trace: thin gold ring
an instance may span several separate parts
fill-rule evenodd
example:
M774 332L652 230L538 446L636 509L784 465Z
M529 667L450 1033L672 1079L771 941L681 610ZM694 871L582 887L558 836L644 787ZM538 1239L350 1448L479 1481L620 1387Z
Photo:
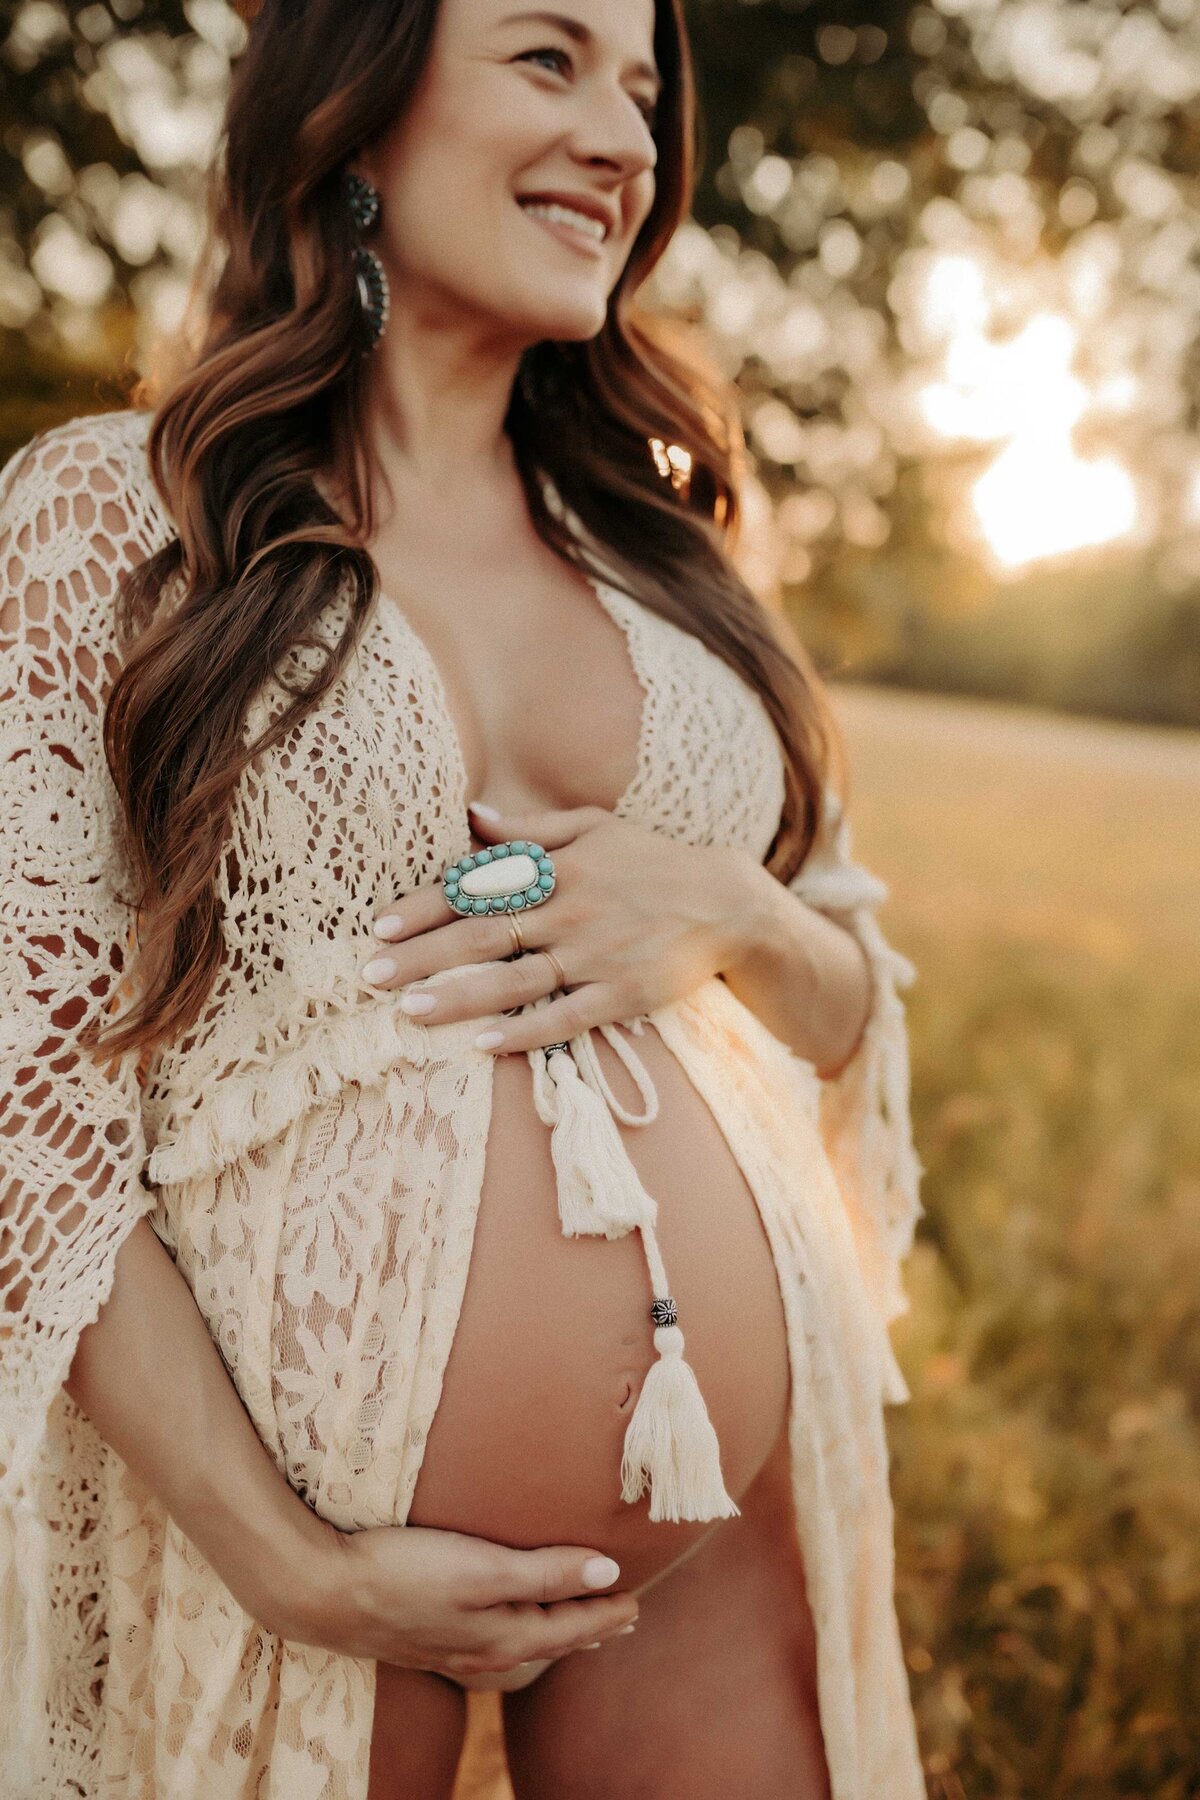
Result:
M522 937L518 920L516 916L510 913L507 920L513 945L512 955L524 954L526 947Z
M553 951L543 947L540 952L550 960L556 977L559 989L567 986L565 974L557 957Z

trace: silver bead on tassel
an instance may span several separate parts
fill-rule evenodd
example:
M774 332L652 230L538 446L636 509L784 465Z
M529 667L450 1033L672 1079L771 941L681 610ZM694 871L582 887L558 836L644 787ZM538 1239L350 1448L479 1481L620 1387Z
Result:
M622 1499L631 1503L638 1501L650 1484L650 1521L703 1521L739 1516L739 1508L726 1490L721 1470L719 1444L693 1370L684 1359L685 1339L678 1325L676 1304L668 1292L665 1272L653 1229L643 1228L643 1240L655 1292L651 1315L655 1322L654 1343L659 1357L647 1373L624 1441L622 1464Z

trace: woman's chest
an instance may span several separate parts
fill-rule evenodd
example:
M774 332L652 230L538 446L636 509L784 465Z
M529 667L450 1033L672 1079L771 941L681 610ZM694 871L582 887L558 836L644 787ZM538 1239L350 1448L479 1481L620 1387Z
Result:
M485 569L454 565L393 576L382 562L380 603L402 640L407 636L442 709L469 795L503 811L596 804L613 810L637 774L645 699L625 633L587 579L548 552L542 558Z
M247 772L234 830L235 865L226 917L254 936L252 895L271 893L284 864L301 877L310 935L340 941L342 915L380 904L431 881L469 847L468 801L477 799L509 809L596 804L687 843L739 847L764 861L779 824L784 795L782 749L763 703L747 682L696 638L603 581L589 577L568 630L551 635L549 610L499 614L472 636L461 631L450 608L414 607L421 626L386 592L370 608L343 671L324 697L279 744L259 753ZM329 610L320 635L331 644L341 636L350 612L345 591ZM278 693L260 695L246 729L256 736L282 705ZM285 674L314 673L317 652L303 651ZM273 873L262 875L263 854L269 850Z

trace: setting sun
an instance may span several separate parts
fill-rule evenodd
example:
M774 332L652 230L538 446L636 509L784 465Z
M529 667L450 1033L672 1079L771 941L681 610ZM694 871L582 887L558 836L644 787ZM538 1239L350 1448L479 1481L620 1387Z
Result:
M1112 455L1087 461L1078 454L1072 434L1095 398L1073 368L1079 339L1076 325L1058 313L1038 311L1013 338L999 342L986 336L987 307L982 273L965 258L954 256L932 271L926 290L928 322L945 333L944 375L921 390L920 407L929 426L943 438L1003 444L993 462L971 487L970 502L975 524L997 565L1008 570L1131 534L1138 520L1137 494L1130 472Z

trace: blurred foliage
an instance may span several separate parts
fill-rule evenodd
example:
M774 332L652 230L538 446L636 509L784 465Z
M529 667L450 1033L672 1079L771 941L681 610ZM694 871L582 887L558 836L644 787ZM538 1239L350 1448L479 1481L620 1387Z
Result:
M774 507L774 542L759 561L827 672L1169 723L1200 724L1200 447L1197 430L1200 323L1200 0L686 0L701 98L702 164L694 209L647 288L651 303L702 324L716 360L741 389L748 440ZM0 457L48 420L118 401L179 316L202 227L202 171L216 152L229 69L245 31L224 0L0 0L0 355L6 380L0 418Z
M921 971L908 1003L914 1050L914 1099L926 1211L905 1280L912 1304L894 1334L914 1398L888 1414L897 1520L898 1601L933 1800L1186 1800L1200 1791L1200 1217L1200 969L1166 981L1155 964L1121 969L1024 945L987 942L953 962L932 927L926 941L904 944Z
M974 563L928 541L886 556L850 549L828 568L804 600L798 615L807 644L826 674L911 689L1023 700L1065 711L1151 724L1200 726L1200 590L1178 593L1158 582L1149 551L1079 555L1036 565L996 600L985 572Z

